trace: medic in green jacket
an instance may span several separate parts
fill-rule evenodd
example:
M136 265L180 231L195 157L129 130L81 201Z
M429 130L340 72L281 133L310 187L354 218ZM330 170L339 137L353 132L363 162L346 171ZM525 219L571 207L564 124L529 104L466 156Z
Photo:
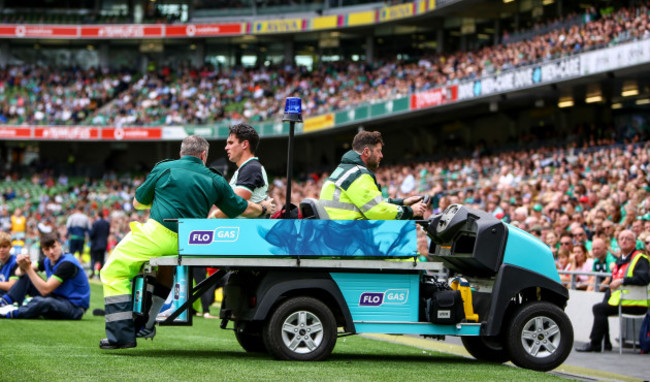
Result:
M382 158L383 141L380 132L360 131L353 140L353 150L344 154L340 164L325 182L320 192L320 202L327 212L330 219L343 220L404 220L423 215L426 208L425 204L421 202L422 196L414 196L404 199L384 199L373 172L377 169Z

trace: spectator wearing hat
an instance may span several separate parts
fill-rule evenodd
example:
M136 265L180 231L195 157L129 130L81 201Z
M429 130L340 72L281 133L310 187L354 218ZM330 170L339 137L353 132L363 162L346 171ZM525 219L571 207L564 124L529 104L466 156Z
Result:
M582 195L578 200L583 211L584 210L588 210L592 208L591 202L588 196Z
M539 239L542 240L542 226L538 224L536 224L531 227L530 226L529 232Z
M538 222L542 223L543 222L547 223L551 222L551 219L547 216L543 214L543 206L538 203L533 206L531 216L532 216L536 218Z

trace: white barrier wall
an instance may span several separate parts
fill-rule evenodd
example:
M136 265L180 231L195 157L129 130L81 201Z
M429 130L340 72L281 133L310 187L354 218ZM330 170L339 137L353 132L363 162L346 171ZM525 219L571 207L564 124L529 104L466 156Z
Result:
M586 342L590 340L589 337L593 322L592 306L597 303L602 302L605 293L589 292L574 290L569 290L570 299L565 310L569 317L572 323L574 331L574 342ZM619 335L619 321L617 316L609 317L610 338L614 346L618 346L616 340Z

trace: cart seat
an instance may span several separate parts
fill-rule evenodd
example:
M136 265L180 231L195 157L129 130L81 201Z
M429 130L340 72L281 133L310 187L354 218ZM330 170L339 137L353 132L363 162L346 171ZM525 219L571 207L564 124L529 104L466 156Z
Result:
M328 220L329 217L325 209L319 202L319 201L313 198L306 198L300 202L300 210L302 214L304 219L313 219Z

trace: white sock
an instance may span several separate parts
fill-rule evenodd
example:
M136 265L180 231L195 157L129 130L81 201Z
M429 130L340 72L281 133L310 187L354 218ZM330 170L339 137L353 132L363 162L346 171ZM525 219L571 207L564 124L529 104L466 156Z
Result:
M152 299L152 305L149 312L149 317L145 327L149 329L153 328L156 322L156 318L162 307L164 305L165 299L154 295Z

